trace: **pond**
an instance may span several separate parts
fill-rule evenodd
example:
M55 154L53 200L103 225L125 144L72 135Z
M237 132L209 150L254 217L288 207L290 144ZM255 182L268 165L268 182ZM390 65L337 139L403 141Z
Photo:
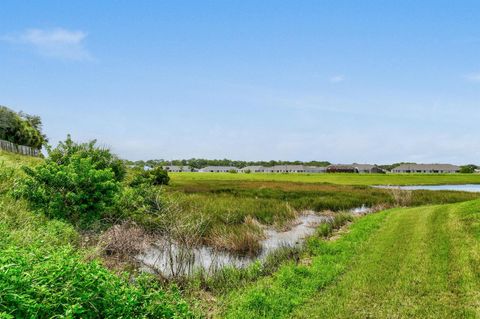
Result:
M176 243L163 240L158 241L141 254L137 256L137 260L142 264L142 270L152 272L158 272L167 277L182 275L191 275L196 271L201 270L211 274L218 270L227 266L233 266L239 268L245 267L258 260L263 261L269 254L278 249L285 246L295 247L301 245L306 237L313 235L317 226L323 223L331 221L333 217L318 215L312 211L307 211L295 220L292 227L285 231L278 231L272 228L265 228L265 238L260 243L262 248L261 253L257 256L241 256L224 251L219 251L207 246L193 247L183 247ZM353 215L362 215L372 211L367 207L363 206L350 210Z
M421 190L444 191L453 191L476 192L480 192L480 184L462 184L460 185L422 185L400 186L374 186L377 188L384 188L389 189L393 188L405 190Z

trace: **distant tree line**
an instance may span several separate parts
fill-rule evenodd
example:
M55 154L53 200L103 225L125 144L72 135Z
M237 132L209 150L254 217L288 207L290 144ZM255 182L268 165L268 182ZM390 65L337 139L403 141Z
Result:
M171 160L164 160L162 159L142 161L127 161L127 165L144 166L154 168L154 167L171 165L180 166L188 166L199 169L208 166L232 166L240 168L248 166L262 166L269 167L277 165L301 165L325 167L331 164L329 161L309 161L305 162L301 161L277 161L273 160L269 161L244 161L224 159L201 159L191 158L193 159Z
M4 106L0 106L0 139L5 140L20 145L25 145L37 149L41 149L44 144L48 141L46 135L42 133L42 122L40 117L35 115L30 115L23 112L16 112Z

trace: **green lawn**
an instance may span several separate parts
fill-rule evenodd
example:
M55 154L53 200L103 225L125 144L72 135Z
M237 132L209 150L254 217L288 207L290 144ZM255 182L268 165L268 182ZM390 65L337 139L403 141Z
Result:
M386 211L360 219L351 226L348 233L334 241L327 242L315 241L310 244L314 255L308 262L285 265L274 275L229 296L226 302L224 316L230 318L393 318L479 318L480 311L480 200L456 204L431 206Z
M273 174L259 173L251 174L213 173L170 173L173 183L181 184L185 182L208 180L221 181L282 181L308 183L326 183L348 185L429 185L452 184L480 184L480 174Z
M381 229L372 237L367 246L349 268L348 272L333 286L313 297L307 306L298 310L297 315L302 318L388 318L479 318L480 312L480 202L477 201L459 204L402 210L390 215Z

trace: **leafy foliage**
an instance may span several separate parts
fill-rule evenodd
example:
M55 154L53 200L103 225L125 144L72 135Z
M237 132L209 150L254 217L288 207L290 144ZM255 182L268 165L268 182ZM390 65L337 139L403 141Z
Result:
M96 146L96 140L93 140L87 143L76 143L72 140L69 134L64 142L59 142L58 146L55 149L47 148L49 157L49 160L61 165L68 165L73 157L78 158L87 158L91 159L92 163L95 168L100 170L111 169L116 180L120 181L124 179L126 174L126 168L122 160L110 152L109 148L104 148Z
M47 137L42 133L42 125L41 118L37 116L31 115L21 112L17 113L3 106L0 106L0 138L16 144L29 146L39 150L47 141Z
M115 204L120 188L120 180L124 171L121 161L117 160L108 150L96 148L94 141L87 144L76 144L68 137L66 141L59 144L57 148L49 151L49 158L43 163L33 168L23 167L27 177L21 180L15 194L27 199L33 209L43 212L48 217L64 219L68 219L74 222L88 223L101 217L103 213Z
M194 316L186 302L175 287L162 288L156 280L149 276L140 276L133 280L125 275L117 276L106 269L97 261L86 261L84 249L78 248L80 236L73 226L61 220L47 218L42 214L36 214L30 211L25 201L12 198L8 190L12 189L15 179L25 174L18 169L20 163L40 167L39 161L13 154L4 154L0 154L0 319L25 318L190 318ZM92 162L91 158L76 158L74 153L69 160L70 165L79 162ZM106 170L113 176L110 169Z
M467 165L461 166L460 171L460 173L474 173L477 168L478 170L478 166L473 164L471 164Z
M136 284L129 284L126 278L117 277L106 269L96 262L83 263L77 254L70 247L65 247L46 254L36 251L26 251L17 247L4 249L0 255L0 313L4 313L13 318L49 318L57 316L69 318L155 318L192 317L187 304L175 290L168 293L162 290L155 282L144 276L136 279Z
M170 178L168 175L168 172L160 167L156 167L148 170L141 169L137 169L133 170L134 177L130 183L130 186L137 186L142 184L159 185L168 185Z

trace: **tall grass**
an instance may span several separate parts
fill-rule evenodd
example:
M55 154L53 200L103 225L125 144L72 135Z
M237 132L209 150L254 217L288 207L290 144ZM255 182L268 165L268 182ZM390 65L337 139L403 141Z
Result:
M343 173L333 174L309 174L301 173L297 174L293 173L289 174L272 174L266 173L244 174L214 173L171 173L172 180L178 183L194 181L258 181L293 182L308 183L326 183L344 185L428 185L451 184L480 184L480 175L476 174L347 174Z

